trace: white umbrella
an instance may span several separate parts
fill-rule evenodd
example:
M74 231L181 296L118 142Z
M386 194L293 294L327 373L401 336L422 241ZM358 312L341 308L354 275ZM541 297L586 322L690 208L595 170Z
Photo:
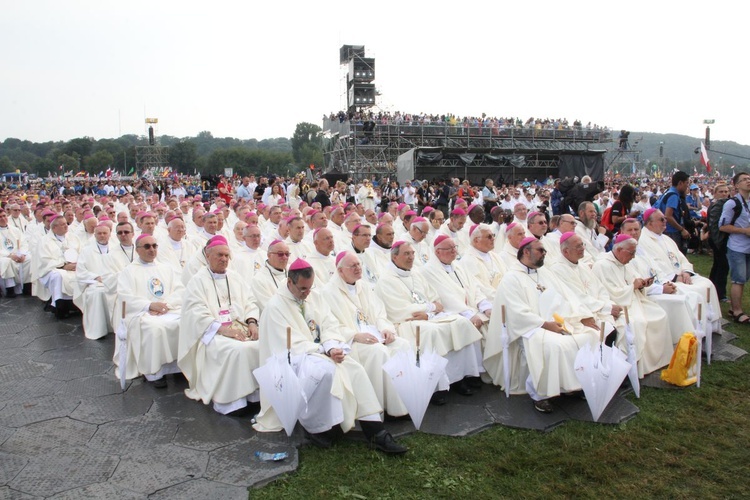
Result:
M702 304L698 303L698 312L695 324L695 336L698 343L695 365L696 373L695 372L696 380L696 386L700 388L701 382L702 360L702 354L703 340L706 336L706 335L702 327Z
M305 407L305 401L299 379L293 368L291 358L291 328L287 327L287 352L274 355L268 358L263 366L253 370L253 374L258 382L260 389L268 399L284 428L288 436L292 435L296 423Z
M576 375L582 387L594 420L597 421L627 375L631 367L622 351L604 345L603 341L604 323L601 324L600 343L594 345L588 344L581 348L576 356L574 367Z
M116 329L115 333L119 342L119 377L121 388L124 392L126 384L126 374L127 352L128 347L127 340L127 327L125 323L125 314L126 304L123 300L122 305L122 316Z
M631 385L636 396L638 399L640 396L640 384L638 376L637 363L637 354L634 342L634 333L629 318L628 308L624 306L624 312L626 324L625 327L625 333L628 351L627 356L627 360L631 365L628 375Z
M710 326L712 322L715 318L713 316L713 310L711 306L711 301L710 288L706 290L706 301L707 305L706 312L707 326L708 328L704 335L705 339L705 346L706 350L707 362L709 364L711 363L712 345L712 327ZM700 386L699 382L697 386Z
M509 398L510 394L510 355L509 351L510 345L510 339L506 324L506 312L505 305L501 305L501 312L502 325L501 332L501 339L503 350L503 379L506 398Z
M383 364L383 370L389 375L398 394L407 409L416 429L420 428L427 407L440 379L445 376L445 371L448 361L441 356L433 352L419 354L419 327L417 327L417 350L416 357L412 351L400 351Z

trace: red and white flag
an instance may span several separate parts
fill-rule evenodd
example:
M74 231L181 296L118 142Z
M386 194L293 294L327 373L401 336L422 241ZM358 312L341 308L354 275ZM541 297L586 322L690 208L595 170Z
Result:
M706 148L705 149L705 145L702 141L701 144L701 164L705 166L707 172L710 173L712 169L710 163Z

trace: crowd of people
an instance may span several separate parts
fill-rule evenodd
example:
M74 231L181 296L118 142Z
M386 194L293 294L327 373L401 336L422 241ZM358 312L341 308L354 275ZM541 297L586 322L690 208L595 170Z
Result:
M188 192L182 182L171 179L160 184L116 182L81 191L68 184L0 190L0 273L4 301L23 293L40 298L46 310L60 318L80 313L86 338L102 339L124 322L113 357L117 375L129 380L141 377L158 389L168 386L168 377L184 376L188 381L187 397L210 405L221 414L254 416L254 428L263 433L284 428L272 400L252 372L288 349L295 372L307 382L306 409L298 419L315 446L330 447L335 425L348 432L357 421L373 448L396 455L407 451L385 428L384 419L404 417L409 413L382 366L395 355L419 348L446 358L447 366L430 402L446 405L446 390L469 397L488 383L501 386L511 394L529 394L537 411L554 412L553 398L582 391L573 367L577 351L586 344L599 342L603 327L607 344L625 350L625 307L634 336L639 377L668 365L675 345L686 331L720 332L720 301L730 299L733 319L750 323L740 304L750 265L750 174L738 173L730 180L695 178L678 171L670 179L593 182L589 177L506 183L487 179L480 186L458 179L403 182L371 178L360 182L266 176L219 180L214 197ZM715 257L710 279L697 274L685 253L708 251Z

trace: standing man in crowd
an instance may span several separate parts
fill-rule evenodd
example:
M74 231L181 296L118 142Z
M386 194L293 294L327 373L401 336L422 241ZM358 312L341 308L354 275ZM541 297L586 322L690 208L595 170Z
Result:
M720 223L720 231L730 234L727 241L727 258L731 274L731 287L730 291L731 313L736 321L740 323L750 323L750 318L742 309L742 297L745 283L750 275L750 208L748 208L748 199L750 199L750 174L741 171L733 177L733 184L737 193L735 197L726 202L723 208ZM738 204L739 210L735 211Z

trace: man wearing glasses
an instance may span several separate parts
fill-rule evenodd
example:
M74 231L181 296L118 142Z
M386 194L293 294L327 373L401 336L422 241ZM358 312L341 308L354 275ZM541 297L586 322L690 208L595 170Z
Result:
M426 264L430 258L431 251L427 237L429 233L429 223L424 217L416 217L411 222L409 230L403 237L403 241L410 243L416 252L416 257L415 262L420 268Z
M6 296L11 298L22 292L25 286L30 294L31 272L31 257L24 233L19 229L10 224L8 214L0 208L0 277L5 281L2 285Z
M243 278L249 283L252 278L260 271L265 264L266 254L260 248L262 236L260 228L256 225L249 225L244 228L242 233L243 239L243 243L235 254L234 259L236 265L235 269L240 270Z
M262 312L269 300L284 283L286 281L289 258L291 254L288 247L284 241L278 239L272 241L269 245L267 252L267 259L261 269L257 270L253 278L250 283L254 294L258 302L259 307Z
M470 232L470 241L471 245L462 259L457 263L457 267L463 270L470 280L476 283L479 289L479 294L487 298L491 305L495 298L497 287L507 269L499 254L494 251L495 243L495 237L491 225L481 224L472 228Z
M158 244L153 236L145 234L138 237L135 243L136 258L118 276L116 311L120 311L125 302L125 323L127 327L127 352L125 372L126 379L133 379L142 374L151 385L157 388L164 388L168 385L164 375L180 372L177 362L180 320L184 287L179 276L171 266L157 262ZM117 342L113 360L117 368L115 373L119 374L119 356L120 342Z
M50 231L42 239L39 254L39 263L38 274L40 282L47 288L51 297L49 305L59 320L68 316L73 312L72 297L74 289L77 252L72 250L74 246L68 237L68 224L64 217L56 214L50 217Z

